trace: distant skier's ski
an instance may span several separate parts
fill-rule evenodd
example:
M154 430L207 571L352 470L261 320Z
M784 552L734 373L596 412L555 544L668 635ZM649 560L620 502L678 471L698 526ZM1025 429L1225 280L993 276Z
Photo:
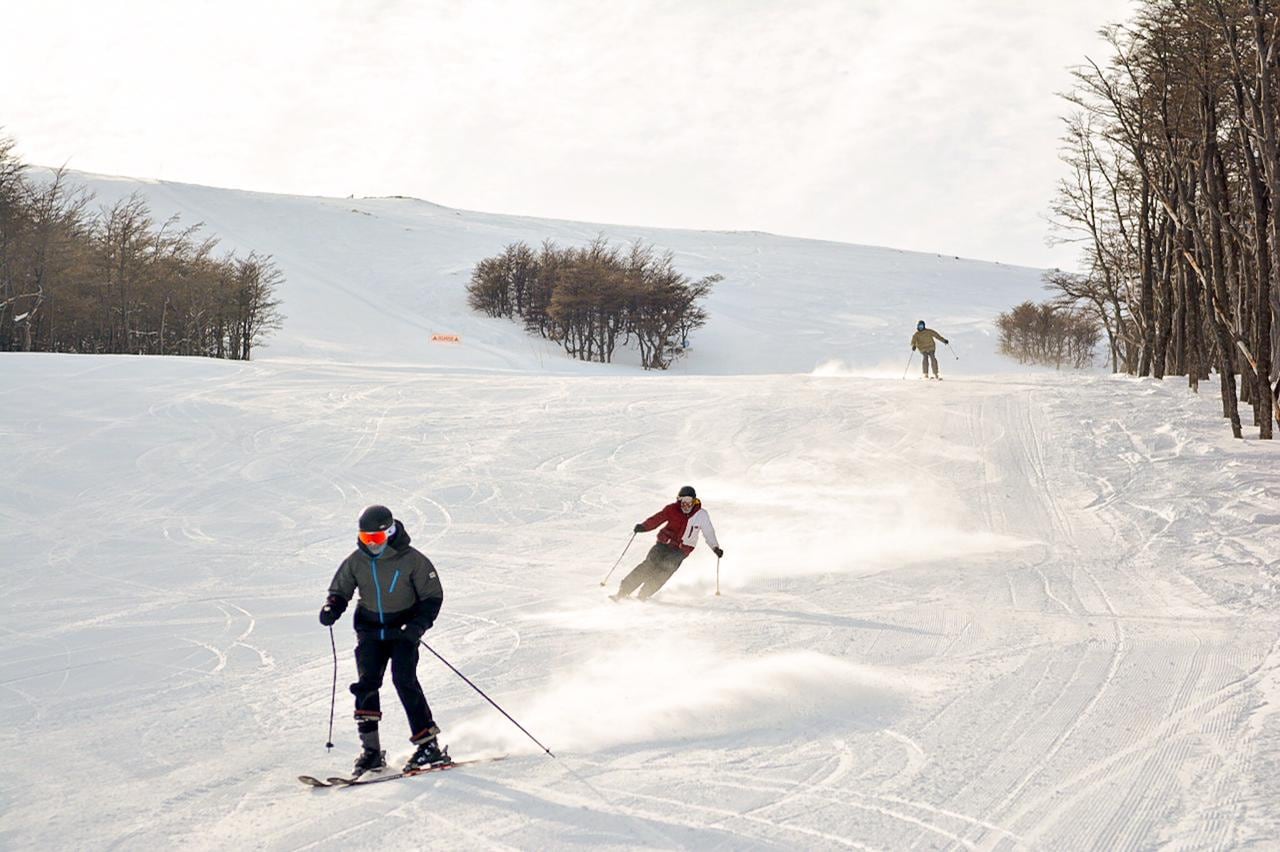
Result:
M418 775L447 770L462 766L505 760L505 756L458 761L435 766L409 773L399 772L370 774L365 776L347 777L330 777L326 780L307 775L298 776L298 780L304 784L314 787L342 787L359 786L412 777Z

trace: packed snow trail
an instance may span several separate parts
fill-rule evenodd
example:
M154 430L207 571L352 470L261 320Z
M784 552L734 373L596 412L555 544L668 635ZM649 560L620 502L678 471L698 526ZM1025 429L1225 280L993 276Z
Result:
M1057 377L954 378L944 384L834 376L672 377L534 377L289 362L243 364L152 358L6 355L0 378L0 543L7 554L0 651L0 748L16 758L0 787L0 845L13 848L400 848L448 837L450 848L1108 848L1229 848L1276 836L1278 825L1277 671L1275 449L1221 438L1212 403L1173 384ZM339 621L338 749L325 755L331 664L327 633L315 620L330 574L352 545L354 517L371 501L390 504L440 570L447 598L430 643L561 756L551 761L442 666L427 658L419 671L451 752L460 759L510 753L500 764L356 790L306 791L296 775L346 773L357 749L345 686L354 678L349 621ZM697 485L726 551L716 598L713 555L700 547L652 602L610 604L597 583L639 521L688 483ZM403 718L390 693L383 737L393 763L409 752ZM641 557L650 537L640 536L613 581Z

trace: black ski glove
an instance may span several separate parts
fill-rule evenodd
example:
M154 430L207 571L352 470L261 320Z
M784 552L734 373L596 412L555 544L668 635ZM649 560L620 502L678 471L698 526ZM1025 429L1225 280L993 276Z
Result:
M718 558L722 557L724 552L722 548L714 547L712 549L715 554Z
M637 523L633 529L634 533L641 533L646 531L645 527L643 523Z
M916 350L916 346L912 345L911 350L913 352L917 351Z
M332 626L339 618L346 608L348 604L346 600L336 595L330 595L326 600L326 602L319 614L319 621L324 626Z
M416 643L422 638L427 628L422 625L410 622L403 625L400 630L400 637L407 641Z
M945 338L943 338L943 343L947 345L949 345L949 340L948 340Z

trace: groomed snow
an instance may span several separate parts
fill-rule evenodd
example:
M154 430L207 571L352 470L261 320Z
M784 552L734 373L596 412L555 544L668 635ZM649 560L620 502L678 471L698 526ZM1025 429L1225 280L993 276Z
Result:
M0 355L0 537L8 589L0 608L0 747L9 758L0 791L0 848L693 849L1266 848L1280 830L1276 585L1280 488L1273 445L1231 441L1211 395L1193 396L1181 384L1017 370L992 353L990 318L1018 300L1041 297L1035 270L763 235L621 229L450 211L421 202L290 198L168 184L89 178L103 199L140 190L160 214L181 210L239 248L273 252L287 275L285 331L250 364L164 357ZM335 565L352 547L354 517L370 502L388 503L441 571L446 606L426 640L556 752L550 759L425 651L418 671L451 750L458 758L508 754L507 761L361 789L307 790L294 776L344 772L357 751L346 685L354 679L349 618L339 622L336 750L325 753L333 659L316 615ZM708 306L713 319L673 375L576 363L510 325L468 314L461 291L473 262L514 239L587 239L599 231L673 248L684 270L727 275ZM716 559L701 546L652 602L611 604L599 584L640 521L687 483L696 484L726 549L716 597ZM950 337L961 361L942 349L943 383L901 379L912 324L923 315ZM387 682L385 736L393 761L408 755L407 725ZM629 549L608 591L652 541L643 535ZM461 346L430 345L430 332L460 333Z

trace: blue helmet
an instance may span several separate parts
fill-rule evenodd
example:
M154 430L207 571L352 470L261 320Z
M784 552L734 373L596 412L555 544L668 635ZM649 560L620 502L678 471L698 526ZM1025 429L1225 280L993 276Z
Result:
M918 331L922 331L926 329L926 324L924 320L919 320L916 327Z

